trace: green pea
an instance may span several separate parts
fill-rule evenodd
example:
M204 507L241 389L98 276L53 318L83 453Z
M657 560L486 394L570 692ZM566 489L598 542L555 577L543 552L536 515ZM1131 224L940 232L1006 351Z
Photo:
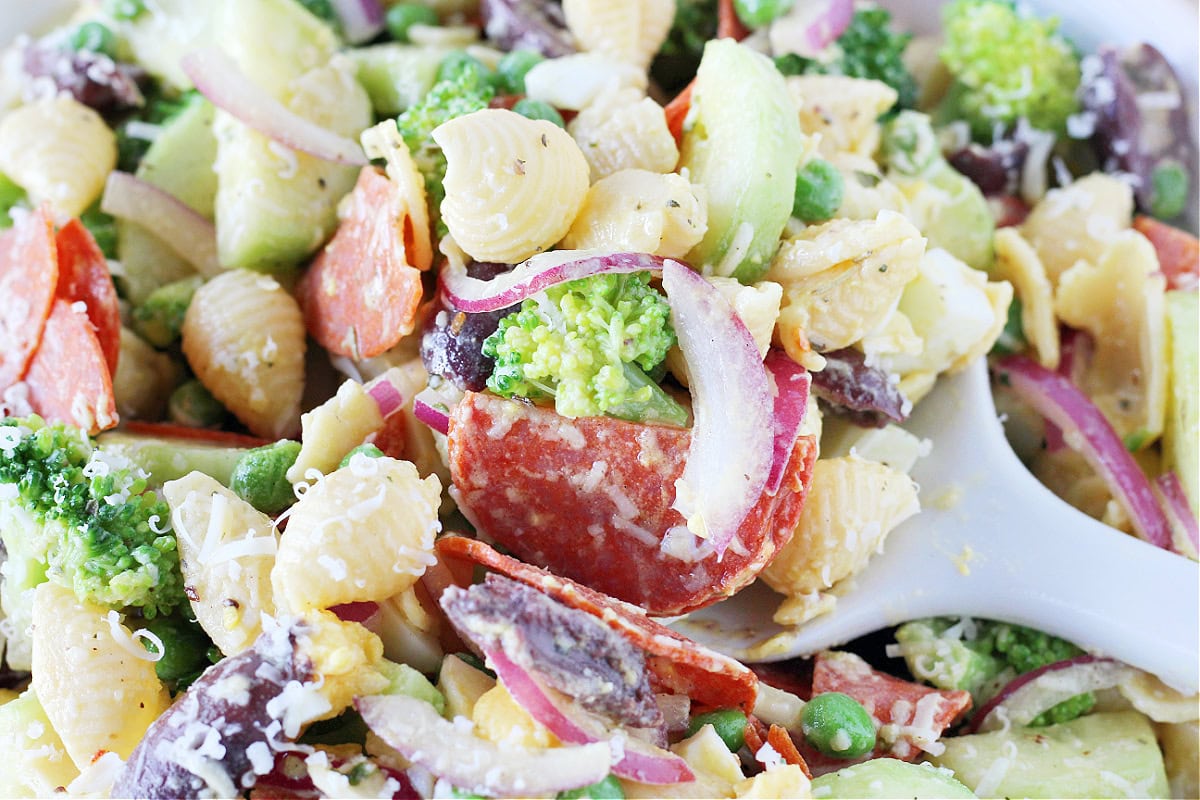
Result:
M117 40L115 34L106 26L97 22L86 22L78 27L71 35L68 41L68 45L72 50L97 53L106 55L111 58L115 57L117 49Z
M711 724L719 736L731 752L736 752L741 749L745 742L745 729L747 722L746 714L737 709L722 709L697 715L692 717L686 732L687 737L694 736L705 724Z
M103 7L104 12L113 19L125 21L135 20L147 11L144 0L105 0Z
M551 122L560 127L565 128L565 123L560 113L552 106L542 101L532 100L524 97L513 106L513 111L527 118L535 120L545 120Z
M804 707L801 717L802 732L809 743L823 754L836 758L853 759L873 751L876 741L876 731L872 719L863 706L850 696L840 692L827 692L814 696Z
M454 51L445 57L439 65L436 77L437 82L448 80L457 80L466 75L471 78L470 83L481 86L489 84L491 77L490 71L482 62L463 51Z
M793 215L805 222L812 223L825 221L833 217L841 205L844 193L844 183L841 173L830 162L817 158L811 160L798 171L795 188Z
M530 70L545 59L540 53L527 49L517 49L505 54L497 64L496 73L496 88L499 93L506 94L524 94L526 90L525 77Z
M354 448L345 455L339 465L339 469L348 466L354 455L360 453L370 458L380 458L385 455L375 444L365 443Z
M1178 162L1168 161L1158 165L1154 170L1151 177L1153 192L1153 198L1150 211L1153 216L1162 219L1171 219L1179 215L1186 208L1189 190L1189 178L1186 170Z
M409 42L409 31L413 25L425 25L436 26L440 22L436 13L432 8L416 3L399 3L388 9L385 18L386 27L390 36L397 42Z
M734 0L734 8L738 17L747 27L754 28L764 27L789 11L794 4L794 0Z
M207 428L219 425L226 417L226 409L207 389L200 381L193 379L181 384L173 391L168 400L168 416L172 422L191 427Z
M295 462L301 449L300 443L289 440L281 440L274 443L247 451L238 461L234 468L229 488L260 511L267 514L274 514L282 511L294 503L296 499L286 473Z
M611 773L602 780L594 784L576 789L561 792L556 796L558 800L624 800L625 796L619 779Z

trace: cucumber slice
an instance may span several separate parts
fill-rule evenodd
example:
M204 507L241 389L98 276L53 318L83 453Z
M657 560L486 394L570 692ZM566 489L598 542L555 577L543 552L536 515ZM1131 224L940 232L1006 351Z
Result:
M358 81L366 90L376 114L381 117L398 115L421 100L434 85L440 63L453 50L443 47L403 45L395 42L367 47L352 49L347 54L356 64Z
M708 42L698 71L681 148L680 169L686 169L690 181L704 186L708 197L708 229L702 241L687 254L686 261L705 273L732 276L746 284L759 280L768 268L793 205L796 173L805 147L798 112L782 76L768 58L728 38Z
M813 797L830 798L970 798L977 797L967 787L946 772L925 764L919 765L888 758L878 758L822 775L812 780Z
M156 0L147 12L138 15L133 20L113 20L114 29L130 48L134 61L171 87L179 90L191 88L192 84L180 65L181 54L217 43L214 27L218 3L189 0Z

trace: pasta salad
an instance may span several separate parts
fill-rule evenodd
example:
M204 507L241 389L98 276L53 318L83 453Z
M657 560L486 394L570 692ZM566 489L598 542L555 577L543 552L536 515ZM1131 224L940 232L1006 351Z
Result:
M851 644L778 663L743 663L681 635L669 623L761 582L778 596L774 622L792 630L831 612L898 525L919 525L923 498L910 472L931 447L903 425L940 379L986 359L1013 446L1031 471L1069 504L1150 546L1197 561L1200 467L1194 92L1152 43L1078 46L1053 18L1003 0L950 0L933 35L913 35L888 3L815 0L78 0L55 27L0 50L0 748L14 763L0 775L0 795L132 797L781 797L1196 796L1200 702L1146 672L1011 620L916 618Z

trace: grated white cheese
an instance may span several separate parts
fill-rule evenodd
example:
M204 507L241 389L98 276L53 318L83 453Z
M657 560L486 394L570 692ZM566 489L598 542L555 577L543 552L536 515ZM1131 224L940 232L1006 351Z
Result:
M164 645L161 639L155 634L147 629L139 629L131 633L125 628L117 611L109 610L105 618L109 626L111 635L116 644L135 657L150 662L159 662L165 653ZM151 652L143 646L138 644L134 639L143 639L155 646L156 652Z

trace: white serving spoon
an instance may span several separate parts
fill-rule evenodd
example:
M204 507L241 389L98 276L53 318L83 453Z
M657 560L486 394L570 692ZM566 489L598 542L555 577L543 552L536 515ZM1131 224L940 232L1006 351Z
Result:
M910 432L933 441L932 453L918 461L912 473L920 488L923 510L893 531L862 573L834 590L839 596L834 610L792 630L776 625L771 617L782 598L759 583L733 598L670 623L673 627L707 645L743 660L769 661L810 654L891 625L932 615L974 616L1026 625L1066 638L1093 653L1107 655L1154 674L1188 696L1200 688L1200 569L1196 563L1110 528L1061 501L1026 470L1007 443L993 401L983 359L961 374L942 379L905 426Z

